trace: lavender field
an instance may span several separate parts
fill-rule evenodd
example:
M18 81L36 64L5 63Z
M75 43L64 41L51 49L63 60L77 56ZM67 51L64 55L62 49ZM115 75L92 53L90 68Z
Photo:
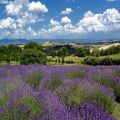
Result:
M95 67L91 66L80 66L82 67L74 66L49 66L33 65L23 66L17 65L19 66L10 66L0 67L0 120L120 120L120 66L99 66Z

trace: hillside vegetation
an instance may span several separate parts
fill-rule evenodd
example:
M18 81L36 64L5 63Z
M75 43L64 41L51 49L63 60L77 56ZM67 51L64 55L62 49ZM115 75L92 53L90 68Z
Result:
M84 45L69 43L71 44L66 44L47 42L43 44L38 44L34 42L30 42L25 45L11 45L13 44L6 46L0 46L0 63L1 65L8 64L31 64L39 64L58 65L76 65L85 65L89 63L89 61L92 63L94 63L90 65L97 65L101 64L105 65L118 65L120 64L120 47L119 43L115 43L110 45ZM105 64L103 62L99 62L100 60L103 61L105 60L106 62ZM26 63L21 61L23 58ZM86 59L87 57L87 62L85 61ZM109 59L108 64L107 63L107 59L108 61ZM94 64L95 60L97 62ZM26 51L30 51L26 53ZM42 61L44 62L41 62Z

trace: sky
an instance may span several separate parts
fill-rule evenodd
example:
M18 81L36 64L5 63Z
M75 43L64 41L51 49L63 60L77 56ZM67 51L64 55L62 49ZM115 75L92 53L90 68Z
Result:
M0 39L120 39L120 0L0 0Z

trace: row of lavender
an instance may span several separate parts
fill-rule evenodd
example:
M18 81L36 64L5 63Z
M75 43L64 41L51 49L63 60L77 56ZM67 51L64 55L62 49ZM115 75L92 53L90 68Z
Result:
M120 103L120 66L108 66L110 67L100 66L95 67L89 66L84 67L70 66L66 67L64 66L56 67L48 66L32 65L27 66L8 66L0 68L0 120L115 120L117 117L113 113L116 103Z

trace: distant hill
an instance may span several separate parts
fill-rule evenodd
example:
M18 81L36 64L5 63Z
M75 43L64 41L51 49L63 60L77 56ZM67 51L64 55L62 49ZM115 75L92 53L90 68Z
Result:
M87 45L92 44L97 44L95 45L99 44L97 45L102 44L106 44L120 42L120 38L119 40L114 39L113 41L113 39L103 40L104 39L100 40L93 40L88 38L86 39L35 39L31 40L23 39L1 39L0 42L1 45L14 44L19 44L19 45L28 43L28 42L32 41L40 43L47 43L45 42L54 43L70 43L85 44L89 44Z
M112 43L114 44L104 45L99 48L99 50L103 50L101 49L105 50L113 46L117 46L120 45L120 43Z
M0 40L0 42L1 46L2 45L15 44L25 44L29 41L28 40L24 39L13 39L15 40L7 39L4 39Z

